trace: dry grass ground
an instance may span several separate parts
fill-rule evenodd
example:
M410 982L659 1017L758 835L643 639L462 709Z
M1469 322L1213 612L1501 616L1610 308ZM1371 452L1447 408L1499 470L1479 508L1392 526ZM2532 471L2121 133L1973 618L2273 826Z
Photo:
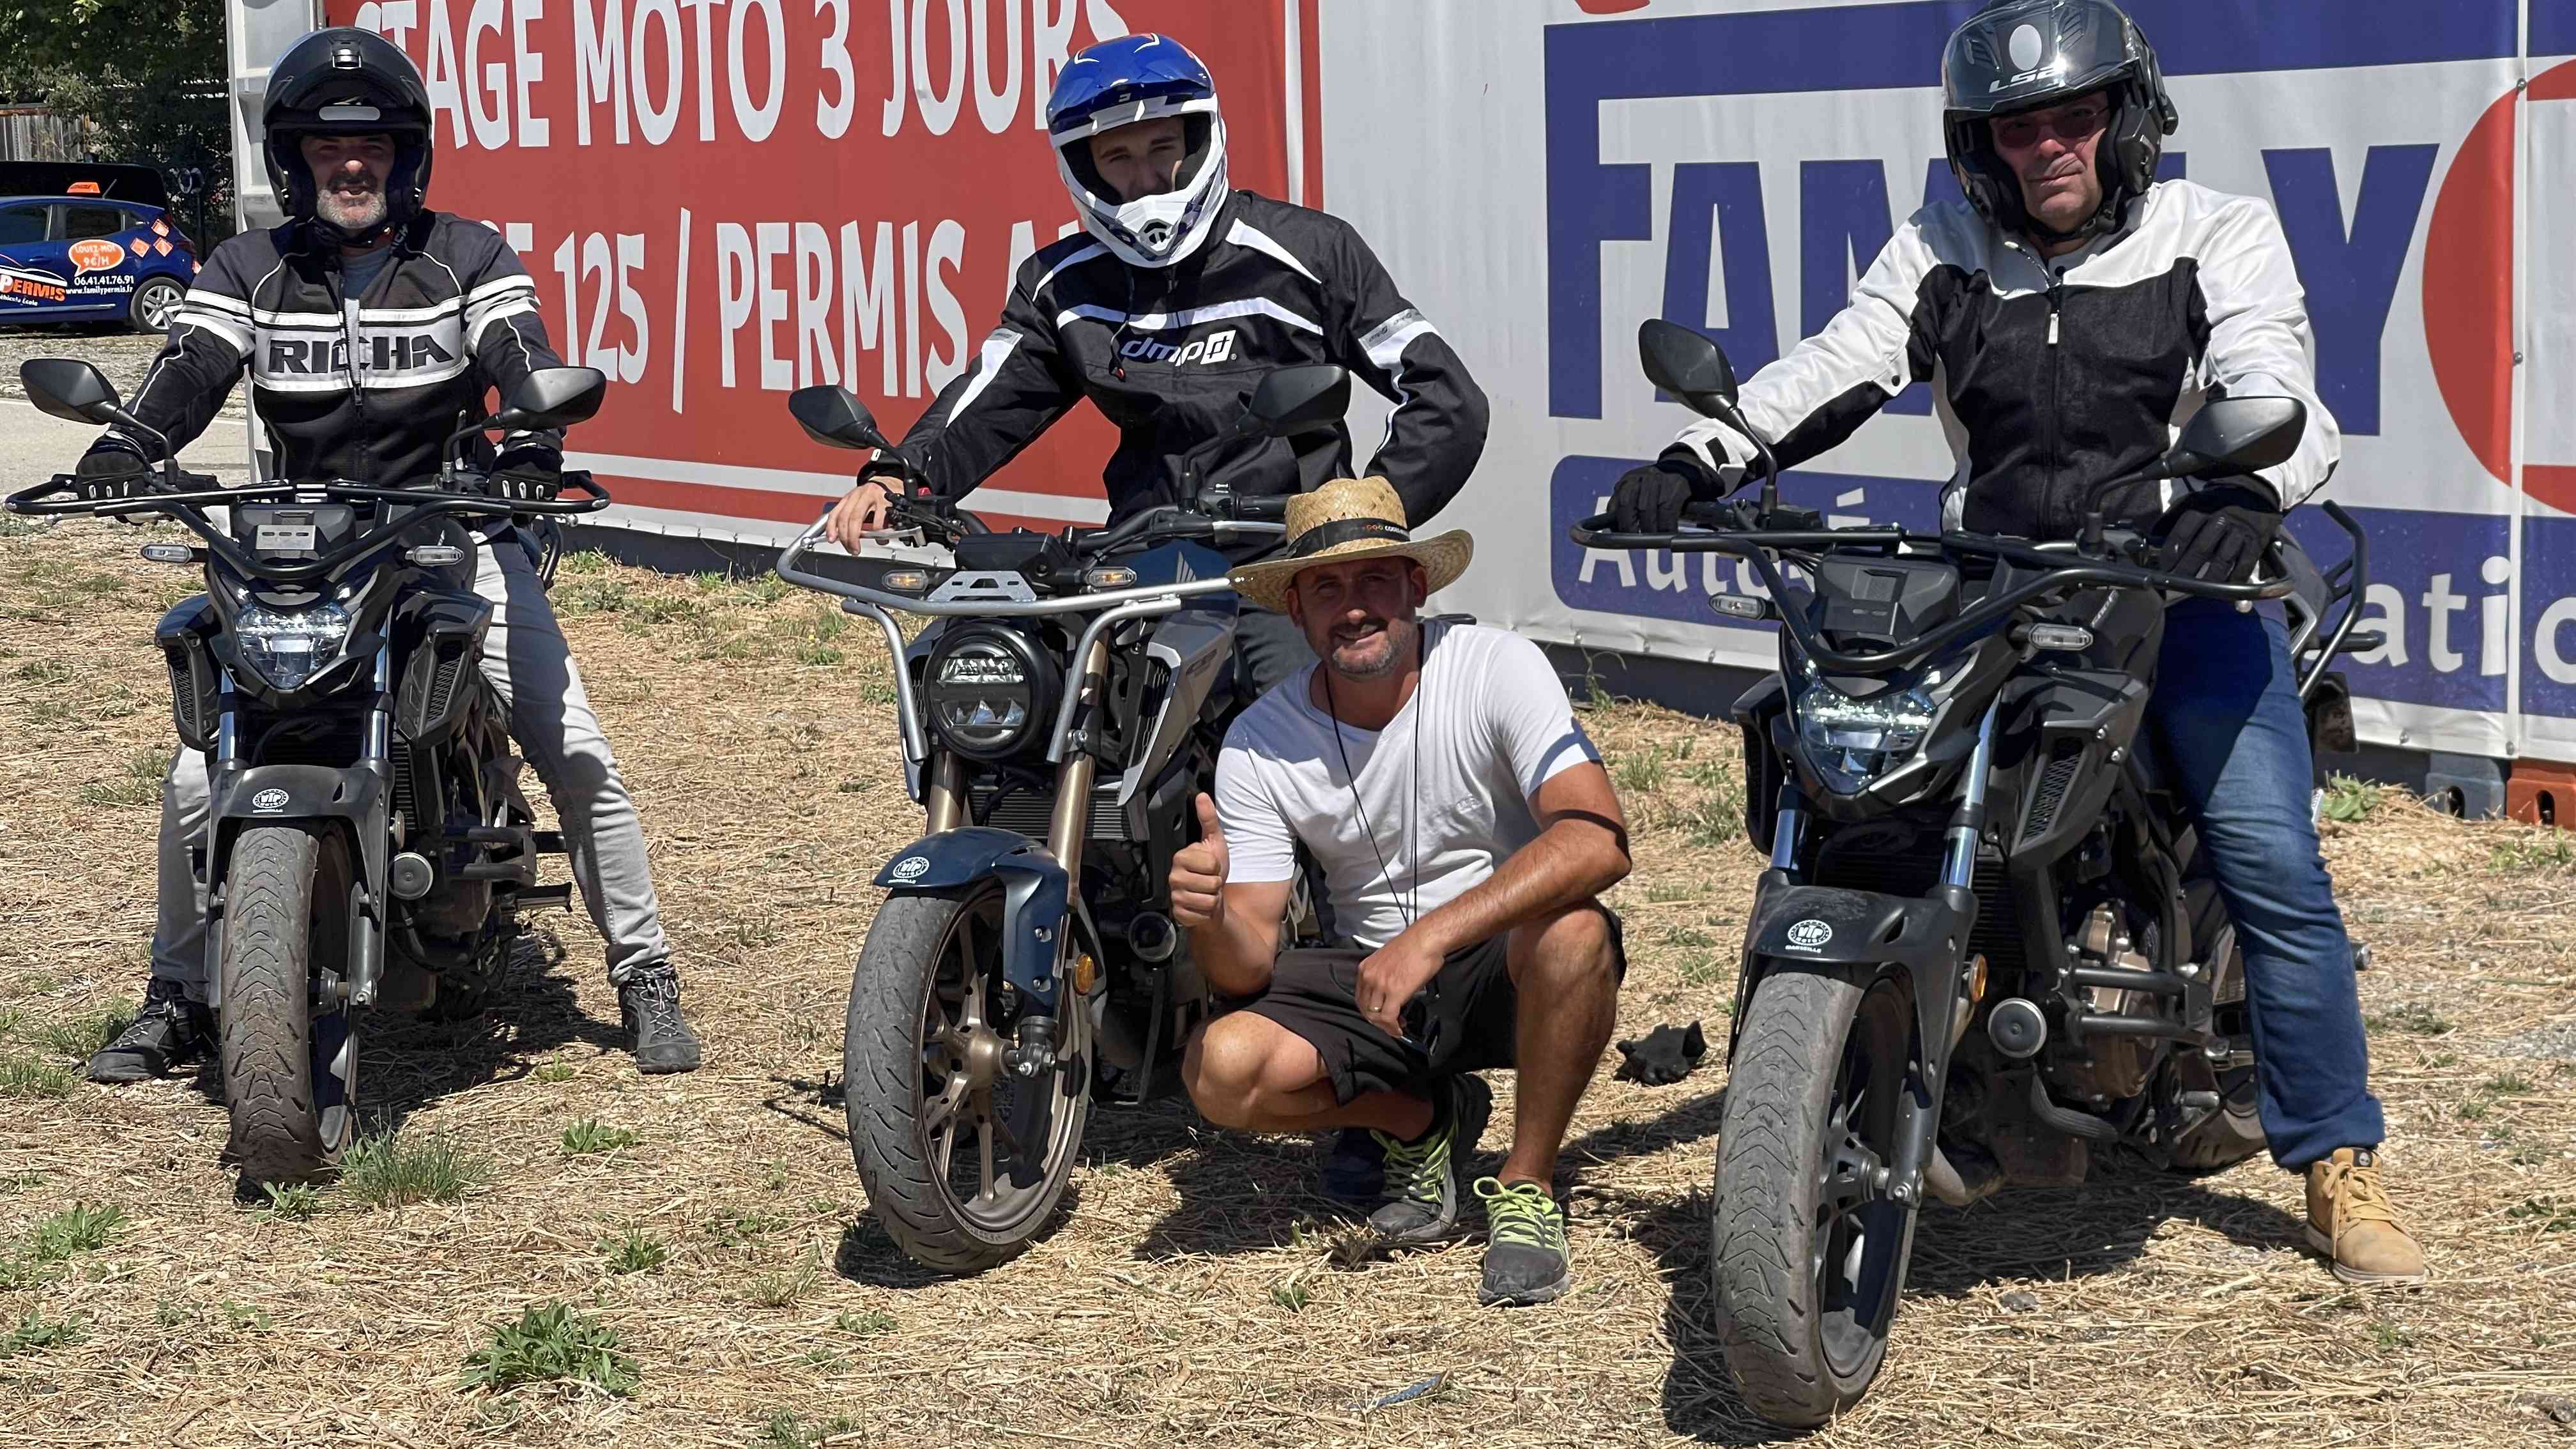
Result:
M776 582L670 578L575 559L555 595L641 807L709 1065L695 1076L641 1080L615 1039L615 1008L586 922L564 916L485 1022L458 1030L382 1019L365 1036L364 1087L390 1141L357 1180L244 1208L215 1162L225 1119L195 1080L103 1090L71 1078L79 1054L142 983L159 762L171 738L149 624L190 578L134 559L135 532L90 522L0 529L0 1442L4 1444L644 1445L1742 1443L1763 1437L1723 1384L1708 1316L1705 1220L1722 1069L1658 1090L1600 1080L1584 1103L1568 1159L1578 1291L1551 1308L1479 1311L1475 1243L1388 1258L1337 1251L1307 1142L1207 1131L1178 1103L1098 1115L1069 1216L1024 1258L973 1282L936 1281L909 1269L866 1215L833 1096L846 970L876 902L867 877L916 827L897 766L887 673L868 636ZM2431 1288L2393 1296L2344 1291L2298 1247L2298 1183L2259 1163L2199 1183L2115 1168L2081 1191L2029 1191L1925 1217L1890 1369L1871 1400L1815 1443L2526 1445L2576 1436L2576 966L2566 938L2576 867L2566 836L2442 820L2397 797L2350 790L2327 844L2358 932L2378 947L2362 986L2392 1125L2390 1170L2438 1265ZM1662 712L1606 703L1587 710L1637 819L1638 876L1619 891L1636 960L1622 1007L1628 1029L1697 1017L1721 1029L1754 861L1737 835L1737 753L1728 733ZM566 1366L627 1388L493 1387ZM1370 1414L1357 1406L1438 1373L1441 1390Z

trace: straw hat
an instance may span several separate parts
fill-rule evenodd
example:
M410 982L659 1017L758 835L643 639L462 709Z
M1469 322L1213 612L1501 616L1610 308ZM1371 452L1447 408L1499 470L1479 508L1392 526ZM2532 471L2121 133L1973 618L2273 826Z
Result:
M1411 539L1401 498L1387 479L1374 477L1328 481L1315 491L1289 498L1284 509L1285 547L1274 559L1232 570L1229 579L1247 601L1275 612L1286 612L1286 594L1296 573L1326 563L1389 555L1403 556L1425 567L1431 592L1446 587L1464 573L1472 556L1472 538L1458 529L1418 542Z

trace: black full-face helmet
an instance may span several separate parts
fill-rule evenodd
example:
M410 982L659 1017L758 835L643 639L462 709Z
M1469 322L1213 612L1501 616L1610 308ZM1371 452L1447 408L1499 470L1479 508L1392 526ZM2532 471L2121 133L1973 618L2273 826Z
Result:
M271 70L263 115L265 162L286 214L352 244L362 244L387 231L399 231L424 209L434 156L429 100L419 71L397 46L376 33L351 26L312 31L292 44ZM365 235L355 235L319 216L316 186L300 145L308 135L361 135L378 133L391 135L397 156L385 186L387 221Z
M2111 0L1998 0L1960 26L1947 43L1942 66L1945 141L1950 166L1971 204L1984 218L2007 230L2063 241L2113 230L2128 202L2153 186L2162 143L2179 122L2152 48L2136 25ZM2057 233L2026 213L2020 180L2002 161L1993 147L1990 122L1996 118L2053 106L2098 90L2104 91L2112 111L2097 159L2103 194L2102 207L2072 232Z

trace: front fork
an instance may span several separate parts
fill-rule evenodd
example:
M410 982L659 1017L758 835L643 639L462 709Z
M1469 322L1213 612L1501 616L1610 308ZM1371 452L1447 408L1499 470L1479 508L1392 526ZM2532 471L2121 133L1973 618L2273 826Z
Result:
M1019 1018L1014 1042L1005 1057L1009 1069L1023 1078L1035 1078L1058 1068L1059 1022L1067 1010L1085 1010L1082 1000L1066 1001L1061 993L1063 964L1073 943L1071 936L1097 766L1090 736L1106 686L1109 646L1106 631L1094 631L1080 663L1073 683L1076 725L1059 764L1046 844L1070 887L1059 921L1037 928L1038 940L1054 948L1044 965L1052 980L1016 982L1033 1000L1054 1003L1054 1010L1024 1012ZM930 794L935 811L945 796L953 813L963 792L956 785L958 767L953 754L942 751Z
M1969 940L1977 914L1974 877L1979 841L1984 832L1994 741L2002 702L1999 695L1982 717L1976 744L1965 769L1964 790L1944 834L1943 872L1932 896L1947 917L1957 922L1956 935L1945 950L1904 964L1912 984L1921 1047L1916 1072L1909 1083L1893 1161L1888 1166L1883 1190L1889 1198L1909 1208L1920 1207L1927 1166L1940 1158L1936 1142L1949 1059L1984 987L1984 969L1969 970ZM1792 778L1784 778L1778 798L1770 867L1760 877L1749 931L1758 934L1772 913L1764 908L1776 892L1799 887L1799 860L1804 847L1807 802ZM1740 967L1729 1062L1755 993L1767 971L1750 935ZM1846 968L1877 973L1884 966L1867 964ZM1809 969L1827 969L1792 960L1781 964ZM1944 1164L1944 1178L1956 1178Z

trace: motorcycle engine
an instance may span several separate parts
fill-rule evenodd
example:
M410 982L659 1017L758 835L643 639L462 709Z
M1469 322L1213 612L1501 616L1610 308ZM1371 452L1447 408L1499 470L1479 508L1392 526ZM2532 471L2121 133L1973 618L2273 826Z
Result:
M2053 1050L2048 1065L2050 1080L2062 1093L2081 1099L2106 1098L2117 1102L2145 1091L2159 1055L2160 1043L2148 1038L2095 1034L2084 1039L2090 1055ZM2147 973L2155 969L2150 957L2138 950L2121 907L2108 900L2092 908L2069 946L2080 965L2108 970ZM2092 985L2086 989L2092 1012L2160 1016L2164 1009L2158 997L2149 991Z

